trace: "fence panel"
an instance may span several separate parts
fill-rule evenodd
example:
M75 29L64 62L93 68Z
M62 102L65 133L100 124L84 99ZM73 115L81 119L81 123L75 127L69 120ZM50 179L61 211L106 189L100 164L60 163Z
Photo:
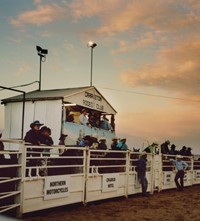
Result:
M128 170L127 163L128 151L98 150L89 150L88 153L87 167L86 190L86 194L85 203L98 200L104 199L121 196L127 196L127 187L126 189L127 181L127 174Z
M52 146L50 151L49 147L39 146L41 147L26 146L27 152L26 157L26 161L25 174L23 178L23 213L25 213L40 210L58 206L71 204L80 202L84 203L84 194L85 172L85 164L86 154L85 156L86 148L81 148L73 147L67 148L63 146ZM38 151L39 148L42 151ZM54 153L58 153L57 155Z
M53 146L35 146L25 145L23 141L15 140L0 140L0 162L1 166L0 171L0 213L9 212L14 212L19 217L25 213L65 205L76 203L84 203L121 196L129 197L127 196L141 192L141 186L138 180L136 169L137 162L142 153L126 151L102 150L97 150L79 147ZM175 168L170 159L176 159L176 155L147 154L147 170L146 174L148 182L148 192L152 193L156 190L160 191L162 190L176 188L174 180L176 172ZM184 186L190 186L194 184L200 184L200 156L183 157L183 160L187 162L189 166L185 174L184 181ZM10 146L15 146L15 150L11 149L5 149ZM4 148L4 143L11 143Z
M17 216L20 216L21 212L21 190L22 168L22 161L23 143L22 141L14 140L2 140L4 139L0 140L0 147L1 145L0 152L0 213L13 213ZM9 142L10 143L16 146L18 148L15 150L11 150L11 151L4 146L8 146Z

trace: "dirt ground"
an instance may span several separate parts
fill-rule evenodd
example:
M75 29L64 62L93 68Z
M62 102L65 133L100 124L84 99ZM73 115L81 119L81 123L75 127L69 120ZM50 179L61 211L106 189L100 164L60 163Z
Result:
M132 195L127 199L123 197L106 200L90 203L86 206L79 204L56 208L44 211L26 215L23 220L32 221L91 221L146 221L150 220L155 221L200 221L200 185L189 187L185 187L184 192L179 192L175 189L162 191L163 192L157 193L148 197L143 197L140 195Z

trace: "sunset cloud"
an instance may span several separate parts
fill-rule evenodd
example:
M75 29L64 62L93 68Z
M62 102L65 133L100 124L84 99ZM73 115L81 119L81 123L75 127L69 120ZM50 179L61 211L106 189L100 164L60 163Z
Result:
M10 24L11 24L16 27L22 27L25 25L36 25L38 26L54 22L54 21L59 20L63 18L65 14L65 10L60 6L56 4L53 4L49 5L38 5L36 9L28 11L23 12L16 17L18 18L14 18L10 20Z
M158 54L157 61L152 64L147 64L143 66L139 69L131 69L126 71L121 74L121 78L124 83L130 86L148 86L161 88L167 90L174 91L184 95L200 95L200 89L199 85L200 79L200 74L199 76L200 68L199 58L200 56L200 49L199 36L197 36L183 41L176 44L171 48L166 48L161 50Z
M91 5L91 1L85 0L76 0L71 3L70 8L75 19L80 19L86 17L90 18L94 16L100 19L100 24L96 31L100 34L105 34L112 35L117 33L124 32L139 26L148 28L156 30L169 31L177 31L177 29L181 30L183 28L187 26L194 25L198 26L199 22L199 15L197 10L193 10L195 6L193 1L182 0L180 6L176 1L168 0L170 1L150 0L141 1L137 0L136 1L126 0L128 1L120 0L93 0Z

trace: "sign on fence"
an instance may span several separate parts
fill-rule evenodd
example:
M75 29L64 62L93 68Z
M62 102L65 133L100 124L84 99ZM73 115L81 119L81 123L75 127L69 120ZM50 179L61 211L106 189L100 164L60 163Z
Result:
M200 179L200 170L197 170L195 176L196 179Z
M106 192L115 191L118 189L119 185L119 174L114 174L115 173L111 174L103 174L102 190L102 192Z
M44 195L44 200L54 199L62 197L65 197L69 195L69 190L70 176L68 175L64 175L60 176L53 176L45 177Z
M164 178L163 182L165 185L170 184L171 184L172 174L172 172L164 172L163 180Z

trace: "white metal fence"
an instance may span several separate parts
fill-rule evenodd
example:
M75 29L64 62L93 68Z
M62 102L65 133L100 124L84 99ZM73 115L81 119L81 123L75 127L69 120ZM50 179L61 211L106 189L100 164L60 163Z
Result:
M30 212L54 207L76 203L84 203L121 196L127 197L130 195L141 192L141 186L138 181L136 169L137 162L141 155L139 152L104 150L95 150L87 148L77 147L53 146L25 146L23 141L14 141L2 140L3 143L10 142L18 146L18 150L13 151L5 150L0 151L1 162L0 177L0 213L14 210L18 216ZM148 192L160 191L166 189L175 188L174 178L176 171L169 159L177 157L170 155L156 155L148 154L147 159L147 170L146 174L148 182ZM200 156L184 157L184 159L190 166L185 174L184 182L185 186L190 186L196 184L200 184Z

